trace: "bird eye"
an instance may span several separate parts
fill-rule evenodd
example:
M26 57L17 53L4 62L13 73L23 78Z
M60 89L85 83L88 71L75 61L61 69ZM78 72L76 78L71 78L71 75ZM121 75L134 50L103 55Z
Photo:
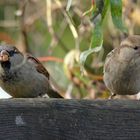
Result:
M138 50L138 46L136 46L135 45L134 50Z
M16 52L17 54L18 50L15 46L14 51L15 54Z
M14 49L15 54L17 51L17 49Z

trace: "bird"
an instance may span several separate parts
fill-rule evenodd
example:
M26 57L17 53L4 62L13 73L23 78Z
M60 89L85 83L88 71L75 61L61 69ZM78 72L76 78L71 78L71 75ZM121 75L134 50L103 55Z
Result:
M140 92L140 35L131 35L127 37L120 43L120 46L112 50L107 56L105 60L104 68L103 73L103 79L106 86L110 91L111 93L110 99L114 98L114 96L119 95L134 95Z
M14 98L34 98L38 97L57 98L63 98L58 92L53 89L51 84L50 83L50 76L48 71L47 70L41 63L38 59L30 54L24 54L17 49L14 45L4 44L6 45L0 45L0 84L1 88L9 94Z

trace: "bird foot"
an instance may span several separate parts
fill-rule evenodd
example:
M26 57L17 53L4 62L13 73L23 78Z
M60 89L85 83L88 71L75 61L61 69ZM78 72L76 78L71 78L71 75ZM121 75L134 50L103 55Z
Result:
M42 94L44 95L40 95L36 98L51 98L46 94Z
M113 93L111 96L110 95L108 99L112 99L117 95Z

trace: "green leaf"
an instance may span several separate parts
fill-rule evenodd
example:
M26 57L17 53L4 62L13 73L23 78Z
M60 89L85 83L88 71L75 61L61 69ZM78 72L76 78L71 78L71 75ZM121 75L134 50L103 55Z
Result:
M106 15L109 8L110 2L110 0L104 0L104 6L102 12L102 23Z
M89 50L87 50L81 53L80 58L80 62L84 67L87 57L94 52L95 52L95 53L100 51L102 47L103 41L103 36L101 22L98 22L95 26L93 30L93 33L91 43Z
M98 46L100 46L103 41L103 35L102 28L100 20L97 24L96 22L95 28L94 26L92 37L91 44L90 48L94 48Z
M122 18L122 0L110 0L111 12L112 19L114 24L116 27L124 32L127 32L127 30L123 23Z
M95 52L95 53L100 51L102 48L102 44L101 42L100 46L99 46L95 48L90 48L90 49L85 51L80 54L80 62L82 65L83 67L85 64L86 60L88 56L94 52Z

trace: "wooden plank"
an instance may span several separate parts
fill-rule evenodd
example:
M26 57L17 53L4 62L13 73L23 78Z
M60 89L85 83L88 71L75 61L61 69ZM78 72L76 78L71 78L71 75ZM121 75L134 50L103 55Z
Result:
M3 140L64 140L77 140L108 139L106 140L113 139L111 140L122 139L140 139L140 101L130 100L98 100L94 101L88 100L74 100L52 99L5 99L0 101L0 139Z

